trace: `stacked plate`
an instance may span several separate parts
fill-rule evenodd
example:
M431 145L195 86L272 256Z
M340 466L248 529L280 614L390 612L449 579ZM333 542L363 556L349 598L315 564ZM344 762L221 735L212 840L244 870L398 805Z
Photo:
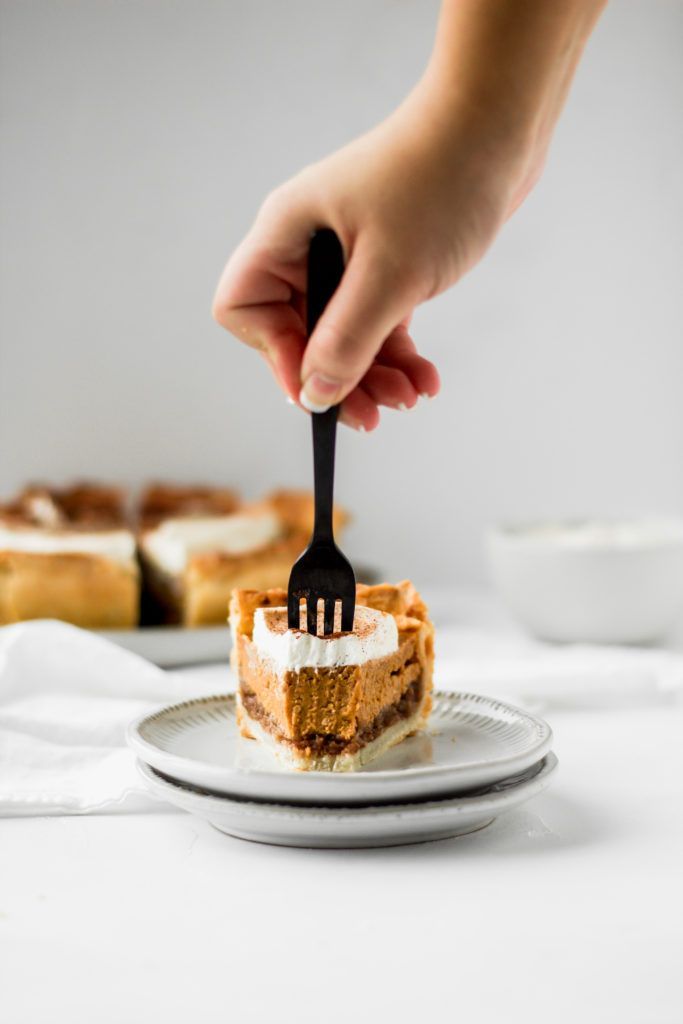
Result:
M428 729L397 746L358 773L297 772L279 766L271 751L239 735L234 695L203 698L164 708L131 724L128 740L138 757L139 770L153 794L212 823L218 830L243 839L287 846L347 848L396 845L452 837L480 829L545 789L556 769L558 760L550 750L553 735L547 723L527 712L491 698L471 694L436 692Z

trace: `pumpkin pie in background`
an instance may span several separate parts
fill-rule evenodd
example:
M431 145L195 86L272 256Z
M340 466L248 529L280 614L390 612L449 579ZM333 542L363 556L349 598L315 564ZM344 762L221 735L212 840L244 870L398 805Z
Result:
M0 624L43 618L59 619L84 628L123 629L136 626L139 619L140 575L136 552L135 536L128 522L126 492L120 488L81 482L75 486L58 489L40 485L29 486L10 502L0 507Z
M309 541L313 519L313 499L309 492L279 490L257 502L240 504L231 491L208 488L175 488L169 485L156 485L142 496L139 508L140 525L138 543L145 584L154 605L152 617L187 626L202 626L225 623L232 589L266 590L286 586L292 564ZM337 509L335 529L341 529L347 517Z

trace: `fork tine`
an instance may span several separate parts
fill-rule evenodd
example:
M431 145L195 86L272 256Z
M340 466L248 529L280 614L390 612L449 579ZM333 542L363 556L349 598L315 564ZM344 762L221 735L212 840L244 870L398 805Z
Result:
M334 633L334 622L336 603L336 598L326 597L324 601L324 634L327 635Z
M354 600L348 598L342 599L341 618L341 629L345 632L349 632L353 630L354 612Z
M288 595L288 628L298 630L300 629L300 598L299 594L292 591Z
M318 607L318 596L308 595L306 599L307 615L307 630L309 634L316 636L318 632L318 617L317 613Z

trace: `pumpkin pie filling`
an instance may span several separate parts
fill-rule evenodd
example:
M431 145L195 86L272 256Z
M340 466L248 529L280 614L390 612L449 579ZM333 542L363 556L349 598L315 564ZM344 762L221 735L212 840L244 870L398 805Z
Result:
M352 739L332 734L309 733L296 740L287 738L279 732L277 722L267 713L254 694L248 691L241 691L241 704L251 718L258 722L267 731L275 736L278 741L306 754L331 755L335 756L343 753L352 754L356 753L364 746L374 741L389 727L414 716L422 701L422 688L420 680L415 680L395 703L384 708L368 727L360 729Z
M286 591L235 591L231 604L231 624L234 636L232 662L239 678L238 704L242 733L272 747L281 759L294 768L341 771L356 770L425 724L431 705L433 657L433 628L420 597L409 582L394 586L358 587L354 633L337 633L325 638L286 628Z

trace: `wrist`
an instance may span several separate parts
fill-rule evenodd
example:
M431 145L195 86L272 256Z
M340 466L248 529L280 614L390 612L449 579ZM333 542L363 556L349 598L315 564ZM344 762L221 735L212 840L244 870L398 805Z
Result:
M504 206L506 193L514 194L529 168L537 159L537 134L532 120L520 117L508 118L500 105L480 103L464 89L457 88L430 67L404 105L404 113L410 120L410 136L415 144L433 155L445 174L455 180L476 182L491 193L498 193Z
M514 160L532 147L536 133L534 111L527 106L516 104L498 90L477 88L477 83L468 80L465 76L445 70L440 62L431 61L413 95L421 107L425 118L447 139L449 135L458 139L464 136L497 154L503 159Z

